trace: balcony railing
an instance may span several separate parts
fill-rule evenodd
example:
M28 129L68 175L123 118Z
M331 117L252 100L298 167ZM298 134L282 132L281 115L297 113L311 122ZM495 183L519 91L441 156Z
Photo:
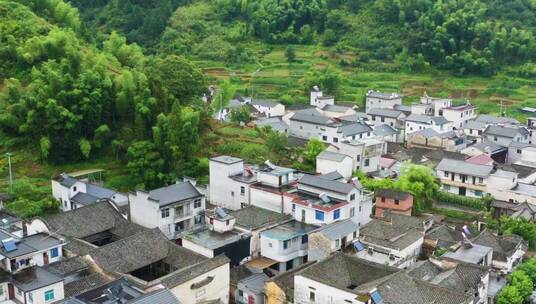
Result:
M174 218L177 219L187 217L193 215L193 212L190 210L189 210L185 212L184 211L178 212L176 210Z

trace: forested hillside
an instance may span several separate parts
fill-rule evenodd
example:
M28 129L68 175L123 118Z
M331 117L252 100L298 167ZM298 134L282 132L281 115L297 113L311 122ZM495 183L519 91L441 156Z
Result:
M83 38L86 26L80 20L77 9L60 0L44 1L0 1L0 77L2 84L0 94L0 124L2 147L25 147L36 150L43 162L62 163L90 159L111 154L128 162L127 166L135 184L152 188L172 178L176 168L180 168L193 159L198 143L199 132L208 116L208 109L202 106L199 98L207 89L207 82L202 71L186 59L174 55L157 57L146 57L139 46L127 43L125 38L113 32L97 45Z
M353 51L356 56L356 65L374 60L413 61L412 70L422 70L427 62L436 68L452 70L461 74L492 75L502 67L526 62L535 59L536 49L534 38L536 27L535 2L530 0L483 0L471 1L449 0L444 1L432 0L278 0L221 0L189 1L171 0L133 1L103 0L99 1L73 0L73 4L81 9L85 21L95 30L108 32L114 30L122 31L131 42L136 42L153 51L177 52L206 59L218 58L233 62L248 61L247 50L235 49L234 44L255 38L273 44L293 44L334 46L339 51ZM160 47L153 50L153 45L163 31L170 16L169 26L160 40ZM177 6L179 11L171 16Z
M229 78L243 94L255 94L267 98L277 98L288 104L305 101L305 93L311 83L336 83L326 91L342 100L361 103L365 92L370 89L402 91L412 101L425 90L437 96L471 100L483 106L484 111L492 113L499 111L501 101L507 107L508 114L518 116L517 108L536 105L536 82L532 79L536 74L536 41L536 3L532 0L479 0L475 1L443 0L228 0L95 1L73 0L73 5L79 8L86 27L84 35L99 44L106 38L106 33L116 30L126 36L128 42L137 42L147 55L174 54L184 56L193 61L206 72L210 81L217 83Z

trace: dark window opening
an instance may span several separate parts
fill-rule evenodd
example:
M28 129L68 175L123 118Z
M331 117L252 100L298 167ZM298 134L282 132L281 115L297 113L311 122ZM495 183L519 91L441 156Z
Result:
M148 282L157 279L170 273L177 270L177 268L161 260L146 266L133 271L130 274L137 278Z
M101 232L83 238L83 240L97 246L101 247L114 242L120 239L120 238L109 231L105 231Z

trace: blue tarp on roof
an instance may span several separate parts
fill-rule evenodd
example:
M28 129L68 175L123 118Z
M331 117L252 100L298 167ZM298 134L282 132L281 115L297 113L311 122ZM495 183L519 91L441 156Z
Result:
M363 244L358 241L357 241L353 244L355 248L358 252L363 250L365 249Z

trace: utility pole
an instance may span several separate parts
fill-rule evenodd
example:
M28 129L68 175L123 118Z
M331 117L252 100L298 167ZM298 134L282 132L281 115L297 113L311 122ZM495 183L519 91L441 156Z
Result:
M6 154L8 158L9 174L9 192L12 193L13 191L13 181L12 170L11 159L12 153L8 152Z

